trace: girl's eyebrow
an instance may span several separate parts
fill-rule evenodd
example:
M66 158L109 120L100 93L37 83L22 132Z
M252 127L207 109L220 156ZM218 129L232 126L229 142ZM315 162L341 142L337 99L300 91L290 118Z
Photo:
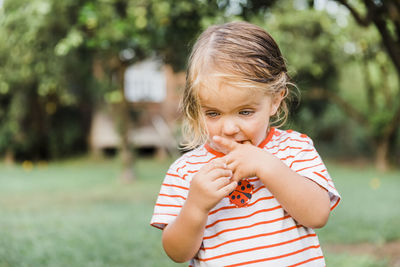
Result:
M260 103L257 101L252 101L254 102L244 104L239 106L235 107L235 109L239 109L252 108L258 107L261 103ZM218 110L220 110L216 107L213 107L205 105L201 105L201 108L205 109Z
M201 105L201 108L208 109L218 109L216 108L205 105Z

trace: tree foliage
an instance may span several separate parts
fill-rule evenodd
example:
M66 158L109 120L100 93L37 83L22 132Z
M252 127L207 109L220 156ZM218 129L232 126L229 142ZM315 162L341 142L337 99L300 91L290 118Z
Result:
M347 8L357 23L363 27L368 27L372 24L376 27L381 37L382 43L395 67L399 76L400 76L400 4L398 1L368 0L358 1L354 3L352 1L342 0L335 0Z
M367 94L367 100L370 110L374 110L374 113L370 112L360 114L359 118L361 118L364 125L372 134L376 152L376 162L379 169L386 170L388 167L388 159L392 153L395 146L396 139L400 126L400 103L394 99L399 99L400 94L400 4L398 1L379 1L368 0L358 1L354 3L346 0L336 0L348 9L354 19L361 27L368 28L373 24L380 37L379 50L364 42L362 57L365 65L364 74L366 82L365 87ZM393 66L397 74L397 83L391 83L392 77ZM370 72L374 70L379 73L378 78L371 78ZM387 55L382 54L383 49L386 51Z
M148 1L134 0L83 0L77 1L33 0L28 2L21 0L10 0L4 2L1 12L0 25L0 59L3 63L0 67L0 100L1 104L0 121L0 152L10 151L18 158L49 158L61 156L86 149L86 137L88 130L91 112L95 104L101 102L104 96L106 100L117 102L121 101L118 78L121 68L132 62L151 56L159 56L168 64L172 64L176 70L183 68L189 48L188 44L201 29L203 23L209 18L215 17L219 9L215 1L155 0ZM94 77L96 63L100 63L101 75Z
M334 130L342 127L352 121L356 121L358 125L347 126L353 134L356 128L361 128L364 146L369 146L368 153L375 154L377 166L381 169L387 169L389 161L395 158L396 153L392 153L398 143L396 139L400 125L400 93L398 65L398 55L400 55L400 24L399 5L391 1L352 1L338 0L343 6L331 1L324 2L327 6L316 8L314 1L293 1L291 6L286 2L277 3L267 17L261 17L260 22L275 31L286 56L296 71L293 75L303 93L301 110L296 118L298 127L302 129L312 127L315 135L330 142L342 139L342 147L352 146L351 142L343 146L343 140L353 140L348 131L340 132ZM345 116L340 121L329 113L336 109L328 104L333 102ZM344 132L349 136L343 137Z
M302 92L302 105L294 119L296 127L321 139L348 148L359 142L364 148L371 144L376 150L382 144L395 147L400 120L399 87L399 73L396 59L399 54L399 6L393 1L354 1L336 0L350 11L333 13L326 9L315 9L314 1L204 0L67 0L63 1L47 0L5 0L0 12L0 104L0 153L12 151L17 158L54 158L86 150L86 139L92 110L97 105L108 102L123 104L121 92L123 71L128 64L149 57L158 57L178 70L184 69L187 55L196 36L209 25L230 20L248 20L264 27L276 38L288 62L290 73ZM358 122L357 126L351 125L349 117ZM334 131L341 127L343 132Z
M90 71L85 65L80 65L79 72L72 72L81 61L87 60L87 55L83 49L78 49L67 58L61 58L54 52L57 44L69 30L70 21L76 16L73 1L57 2L51 3L47 1L32 1L28 2L16 0L4 2L0 22L0 59L2 63L0 67L0 99L1 103L0 124L0 149L3 153L6 149L14 153L16 157L31 158L46 158L76 151L83 151L86 142L80 132L87 129L87 123L88 117L86 113L90 105L89 79Z

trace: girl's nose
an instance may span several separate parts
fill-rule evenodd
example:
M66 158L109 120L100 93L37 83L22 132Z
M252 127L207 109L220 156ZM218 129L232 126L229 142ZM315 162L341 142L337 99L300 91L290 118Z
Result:
M226 119L223 121L222 130L223 135L227 136L231 136L237 134L239 131L239 127L236 122L232 119Z

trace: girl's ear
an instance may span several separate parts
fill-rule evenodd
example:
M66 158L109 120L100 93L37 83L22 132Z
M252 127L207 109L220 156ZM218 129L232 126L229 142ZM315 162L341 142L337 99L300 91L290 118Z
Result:
M286 90L282 90L281 92L276 94L272 97L271 108L271 112L270 116L274 116L278 110L282 101L285 97L286 93Z

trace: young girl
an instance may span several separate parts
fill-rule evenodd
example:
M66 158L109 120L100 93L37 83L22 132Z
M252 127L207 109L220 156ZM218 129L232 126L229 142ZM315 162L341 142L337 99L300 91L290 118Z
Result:
M189 63L183 102L185 118L184 133L188 141L185 146L194 150L185 154L172 164L166 175L154 209L151 225L163 229L162 242L167 255L176 262L190 261L190 266L325 266L324 258L314 228L320 228L326 224L331 210L338 204L340 197L327 171L310 138L303 134L289 130L285 131L272 127L271 123L284 122L287 116L288 76L284 60L277 45L271 36L261 28L245 22L234 22L208 28L199 38L194 46Z

